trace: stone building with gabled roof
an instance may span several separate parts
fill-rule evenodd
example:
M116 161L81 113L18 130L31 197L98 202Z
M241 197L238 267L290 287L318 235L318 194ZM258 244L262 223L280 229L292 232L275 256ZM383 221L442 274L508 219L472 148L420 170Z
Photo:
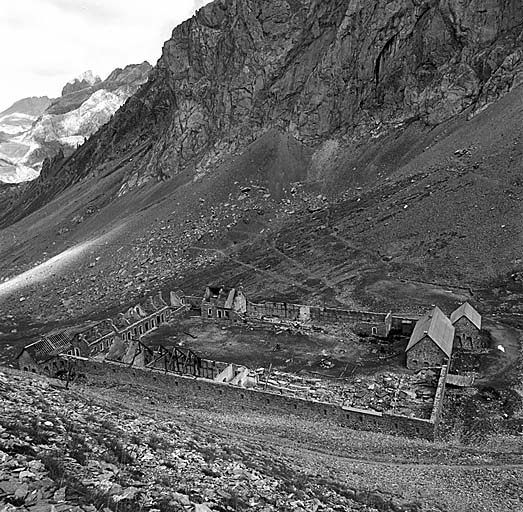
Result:
M407 368L417 370L426 367L440 367L449 362L452 353L455 329L450 320L437 306L434 309L426 314L417 322L409 341L406 351Z
M202 300L201 311L202 319L215 320L231 320L236 321L241 319L247 310L247 301L245 296L241 290L234 288L226 288L222 286L207 286Z
M87 357L89 354L89 345L81 335L92 328L92 323L86 327L76 327L53 331L43 336L35 342L25 346L17 356L18 367L23 370L39 373L43 371L50 374L53 372L53 361L61 354L67 354Z
M475 351L483 349L481 338L482 317L478 311L467 302L465 302L454 311L450 316L450 320L455 329L454 342L454 350Z

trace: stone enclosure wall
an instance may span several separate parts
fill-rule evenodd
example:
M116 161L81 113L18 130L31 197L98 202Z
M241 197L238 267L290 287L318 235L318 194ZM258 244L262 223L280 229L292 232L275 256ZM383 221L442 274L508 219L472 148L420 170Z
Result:
M132 368L124 364L112 362L101 362L73 356L61 356L62 360L74 364L76 375L85 375L87 380L101 385L122 384L140 387L150 387L156 390L164 390L167 395L173 395L187 399L195 398L206 403L209 407L227 410L234 408L262 411L272 411L285 414L292 414L312 420L320 418L354 429L417 437L434 440L436 436L446 376L446 369L437 388L442 388L434 405L433 413L430 420L400 416L392 414L351 408L263 391L243 388L209 380L179 375L165 371L137 368Z

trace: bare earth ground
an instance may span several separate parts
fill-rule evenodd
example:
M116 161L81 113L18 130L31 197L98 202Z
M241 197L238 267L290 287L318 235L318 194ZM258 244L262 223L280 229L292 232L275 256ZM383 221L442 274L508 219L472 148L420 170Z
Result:
M191 349L201 356L209 359L245 365L251 368L270 367L291 372L316 372L327 377L338 377L342 372L345 376L372 372L376 370L404 369L404 349L408 340L400 339L394 342L379 342L363 338L359 338L349 331L343 330L337 334L330 334L317 332L299 333L288 332L283 328L276 327L256 328L240 325L231 326L202 322L201 318L197 317L180 321L161 328L147 336L144 341L152 346L159 344L166 346L178 346ZM322 360L331 363L322 366Z

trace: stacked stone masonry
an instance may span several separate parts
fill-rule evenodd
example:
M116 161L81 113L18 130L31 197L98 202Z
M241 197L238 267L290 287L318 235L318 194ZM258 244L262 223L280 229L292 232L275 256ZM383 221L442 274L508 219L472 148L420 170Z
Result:
M86 377L87 381L101 385L126 385L164 390L166 395L186 399L196 398L209 406L229 410L234 407L259 411L269 411L286 414L293 414L311 420L324 419L354 429L380 432L390 434L424 438L432 441L436 438L444 391L447 367L443 368L439 381L437 395L430 420L346 407L263 391L251 389L199 378L191 377L153 369L133 368L119 363L101 362L74 356L61 356L61 365L75 365L75 373Z

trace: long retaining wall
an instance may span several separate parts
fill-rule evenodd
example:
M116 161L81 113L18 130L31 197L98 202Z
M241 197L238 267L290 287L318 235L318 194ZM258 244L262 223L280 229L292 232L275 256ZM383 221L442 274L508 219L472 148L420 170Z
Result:
M325 419L353 429L379 432L434 440L436 436L443 393L439 394L439 402L435 403L433 417L429 420L353 408L288 396L270 392L244 388L205 379L185 376L159 370L130 367L124 364L113 362L101 362L74 356L61 356L61 359L75 365L77 374L85 376L88 382L93 382L101 385L124 384L139 387L147 387L164 390L168 394L176 394L183 398L196 398L207 403L212 407L227 409L235 408L277 412L287 414L293 414L310 420ZM443 380L447 379L445 370Z

